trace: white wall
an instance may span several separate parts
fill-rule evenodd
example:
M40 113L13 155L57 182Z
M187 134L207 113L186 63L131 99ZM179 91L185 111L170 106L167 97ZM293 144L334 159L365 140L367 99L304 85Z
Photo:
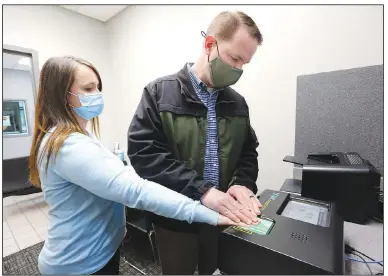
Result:
M215 6L136 6L127 9L109 22L107 26L110 56L114 62L112 70L114 73L112 85L108 90L115 99L115 125L120 126L115 132L121 145L125 145L127 129L141 95L144 86L157 77L173 73L180 69L186 61L194 61L200 52L202 45L201 31L206 29L211 20L218 12L228 9L239 9L246 12L256 21L264 36L264 43L250 64L246 66L243 77L234 87L246 98L250 108L251 120L260 140L259 155L259 190L267 188L278 189L287 177L292 177L292 166L282 162L283 156L294 153L296 88L296 79L297 75L379 64L383 64L383 8L378 6L246 6L239 7Z
M271 188L278 189L287 177L292 177L292 166L282 162L283 156L294 153L296 86L297 75L379 64L383 64L383 8L378 6L212 6L136 6L128 8L106 24L71 12L56 6L4 6L3 19L3 43L38 50L40 68L49 57L69 54L87 59L97 66L102 76L106 101L106 107L101 118L102 136L103 143L110 147L112 142L116 140L126 148L126 136L128 127L141 96L143 87L149 82L158 77L176 72L188 61L194 61L201 50L203 41L200 32L206 29L212 18L221 11L229 9L237 9L247 12L258 24L264 36L264 42L250 64L246 66L243 78L234 86L247 100L250 107L251 119L260 141L259 152L259 189Z
M27 137L27 135L11 137L4 137L3 142L3 160L7 159L20 157L29 156L32 142L32 135L34 123L34 114L35 110L34 103L34 99L32 77L31 73L28 71L21 70L3 69L3 100L25 100L27 113L27 122L29 133Z
M33 49L38 51L39 66L41 68L46 60L53 56L71 55L85 59L94 64L101 74L104 92L109 93L113 91L105 91L105 88L111 86L110 67L111 60L107 54L106 28L102 22L77 14L57 6L51 6L47 5L41 6L26 5L20 6L15 5L13 6L7 5L3 7L3 43L16 46ZM101 136L102 142L109 147L114 139L113 125L111 120L113 112L114 106L112 101L113 97L107 97L106 102L105 111L101 117Z

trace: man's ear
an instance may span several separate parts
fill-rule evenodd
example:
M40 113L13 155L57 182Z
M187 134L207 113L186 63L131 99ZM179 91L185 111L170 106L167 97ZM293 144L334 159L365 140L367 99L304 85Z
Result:
M215 46L216 40L213 36L207 36L205 39L205 46L204 44L206 54L209 55L210 55L210 52L213 46Z

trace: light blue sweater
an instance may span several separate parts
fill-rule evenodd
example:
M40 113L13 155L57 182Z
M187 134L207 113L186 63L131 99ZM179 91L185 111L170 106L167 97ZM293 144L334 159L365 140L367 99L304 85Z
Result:
M117 250L125 235L125 212L124 205L132 208L143 209L159 215L190 222L200 222L217 225L219 214L205 207L198 202L155 183L141 179L131 166L124 166L121 160L104 147L92 134L88 136L75 132L66 139L54 161L50 159L47 174L45 170L46 164L46 157L39 166L41 185L45 199L49 206L49 226L48 235L38 260L39 271L43 274L92 274L99 270L107 263ZM40 149L44 146L50 133L45 136Z

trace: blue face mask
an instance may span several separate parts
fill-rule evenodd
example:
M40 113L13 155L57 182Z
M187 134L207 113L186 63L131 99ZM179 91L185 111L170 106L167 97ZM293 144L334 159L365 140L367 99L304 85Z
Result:
M81 105L80 107L74 107L69 104L78 115L86 120L90 120L98 116L102 113L104 106L104 101L103 94L100 92L81 94L77 94L79 95L69 92L67 92L79 98Z

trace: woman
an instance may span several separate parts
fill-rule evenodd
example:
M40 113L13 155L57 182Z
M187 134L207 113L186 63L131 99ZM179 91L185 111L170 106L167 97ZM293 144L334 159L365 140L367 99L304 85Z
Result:
M32 183L42 188L45 199L50 209L49 213L50 223L48 235L38 261L39 269L42 274L118 274L119 258L119 246L125 235L125 212L124 205L149 211L160 215L190 222L200 222L215 225L233 225L232 221L182 195L157 184L141 179L130 166L124 166L122 162L99 142L96 137L87 131L87 123L91 121L93 133L99 133L98 115L102 112L104 104L100 74L89 62L70 57L50 58L43 66L41 72L35 118L35 126L30 158L30 179Z

